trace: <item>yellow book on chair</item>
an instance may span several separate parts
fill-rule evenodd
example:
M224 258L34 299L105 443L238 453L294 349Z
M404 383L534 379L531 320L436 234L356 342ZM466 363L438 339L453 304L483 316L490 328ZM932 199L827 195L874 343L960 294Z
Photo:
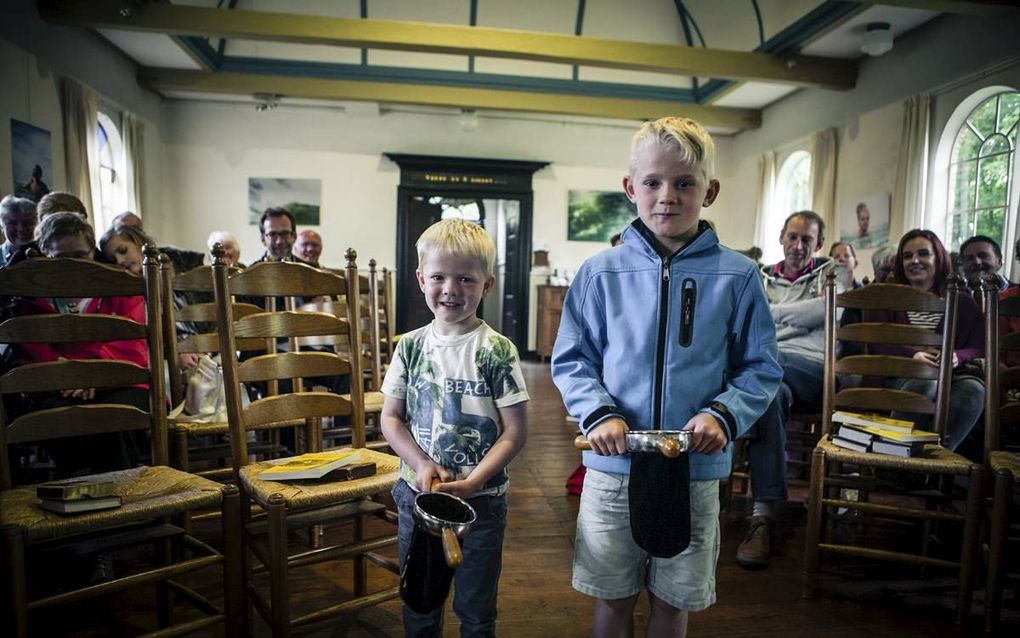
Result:
M837 411L832 414L831 420L837 423L841 423L854 426L866 426L885 430L889 430L899 432L910 432L914 427L914 423L908 420L897 419L877 414Z
M319 479L335 469L359 461L361 449L343 449L314 453L308 453L298 456L271 461L272 466L262 471L259 475L259 479L276 481L291 480L312 480Z

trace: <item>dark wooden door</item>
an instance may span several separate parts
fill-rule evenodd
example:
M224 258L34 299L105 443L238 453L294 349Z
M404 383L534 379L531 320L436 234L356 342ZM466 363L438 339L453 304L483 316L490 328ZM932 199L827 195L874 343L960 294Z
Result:
M428 194L408 189L400 188L400 203L403 210L401 217L404 222L404 231L398 239L397 292L396 304L397 316L397 333L403 333L428 324L433 318L431 312L426 304L415 275L418 263L415 242L424 230L441 219L442 209L438 203L430 203Z

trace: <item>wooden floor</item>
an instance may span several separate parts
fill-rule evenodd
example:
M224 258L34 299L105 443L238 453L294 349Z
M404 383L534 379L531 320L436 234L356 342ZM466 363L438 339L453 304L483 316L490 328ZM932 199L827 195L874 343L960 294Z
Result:
M952 583L944 579L885 582L825 578L814 599L801 598L801 582L804 506L793 494L770 570L753 572L737 567L733 555L745 529L748 502L736 496L722 515L723 543L717 571L718 603L709 610L691 615L690 635L735 637L764 635L851 636L975 636L981 634L980 591L968 624L954 625ZM527 446L511 467L510 507L500 591L498 630L499 636L556 637L584 636L590 634L593 600L574 591L570 586L575 520L579 498L565 494L564 481L579 462L579 453L571 447L574 432L565 422L561 399L551 382L548 364L526 363L525 371L532 400L529 405L529 436ZM104 606L91 606L73 621L73 630L59 623L40 635L56 635L62 629L75 635L134 634L151 608L151 600L141 595ZM322 637L385 637L402 635L399 598L347 618L302 628L296 635ZM350 585L349 568L342 564L299 569L295 574L296 610L343 600ZM1001 635L1020 635L1020 613L1015 600L1007 602L1007 621ZM371 587L380 589L397 583L394 576L371 565ZM458 636L457 618L448 609L445 635ZM642 637L647 604L639 603L637 635ZM266 625L256 618L253 635L269 636ZM215 591L209 580L195 579L196 588ZM329 530L327 534L342 534L345 530Z

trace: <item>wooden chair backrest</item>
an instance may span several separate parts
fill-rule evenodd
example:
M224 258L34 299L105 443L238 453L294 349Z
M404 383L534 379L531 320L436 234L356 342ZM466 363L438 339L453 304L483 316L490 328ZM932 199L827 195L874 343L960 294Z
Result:
M146 429L150 431L153 465L168 464L164 375L162 369L163 343L159 254L154 246L146 246L142 276L133 275L125 269L88 260L64 258L33 258L0 270L0 296L49 298L124 297L141 296L145 299L146 325L121 316L94 314L55 314L14 316L0 324L0 342L9 344L99 342L146 339L148 366L142 367L130 361L110 359L92 360L62 360L21 365L0 378L0 394L44 393L70 389L127 387L144 384L149 386L149 408L147 412L130 405L110 404L76 405L31 412L10 421L1 401L0 403L0 488L9 489L12 485L7 446L75 436Z
M184 375L177 363L178 354L202 354L219 352L218 336L215 330L217 310L213 297L211 266L200 266L185 273L177 274L173 273L169 258L164 254L160 254L164 340L170 384L171 405L179 405L185 395ZM233 301L234 316L238 318L263 311L258 306ZM237 345L240 351L261 351L267 349L264 340L242 340ZM199 331L178 339L177 321L191 323ZM177 293L186 293L180 297L210 300L186 304L178 309L176 303L178 297ZM228 274L239 272L239 268L231 267Z
M349 328L360 324L358 289L347 284L356 280L356 253L349 249L347 272L355 275L344 279L332 273L296 263L280 262L258 264L228 278L222 257L222 249L214 248L213 276L228 414L235 471L248 460L245 430L281 421L296 419L316 419L337 415L350 415L352 423L352 446L365 447L364 398L361 384L353 381L361 378L360 359L333 352L301 352L294 346L290 352L271 352L242 362L238 360L235 345L239 339L270 339L287 338L293 342L299 338L317 336L347 336L355 353L361 350L360 331ZM236 319L229 301L232 295L286 298L288 310L266 311ZM293 311L293 298L346 295L355 302L347 304L347 318L323 312ZM294 379L294 392L261 398L242 408L239 383ZM347 397L327 392L306 392L301 389L301 379L309 377L351 375L351 394ZM311 452L321 448L321 434L307 441Z
M995 278L991 276L983 281L983 305L985 324L985 427L984 450L986 463L991 452L1003 449L1003 424L1013 429L1020 428L1020 401L1010 399L1011 390L1020 392L1020 331L1012 331L1010 324L1020 322L1020 296L1013 295L1000 299Z
M941 352L952 352L956 327L959 284L955 278L951 279L944 298L903 285L876 283L836 295L835 275L830 273L825 286L825 337L823 393L823 435L831 432L831 416L834 411L885 412L894 410L934 415L934 429L940 436L944 435L948 411L948 393L952 370L952 357L941 357L937 368L909 357L868 353L869 345L890 344L937 349ZM860 311L931 312L942 314L941 327L937 332L917 326L894 323L861 322L838 326L837 317L839 309ZM932 401L922 394L896 389L876 387L851 387L836 392L838 375L861 375L869 377L908 378L935 380L938 384L936 400ZM836 359L837 342L854 342L864 347L864 353Z

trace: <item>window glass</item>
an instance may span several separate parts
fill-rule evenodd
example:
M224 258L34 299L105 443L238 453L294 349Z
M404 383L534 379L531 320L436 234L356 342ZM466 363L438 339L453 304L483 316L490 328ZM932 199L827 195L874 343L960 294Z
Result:
M783 258L782 246L778 243L782 222L793 212L812 209L812 190L810 182L811 164L811 154L803 150L794 151L783 163L777 177L773 209L765 221L764 231L763 264L774 264Z
M1003 245L1006 234L1016 143L1017 123L1020 118L1020 92L1003 92L985 99L972 110L956 134L948 168L949 190L947 199L951 224L950 250L957 250L964 240L976 234L988 235Z

